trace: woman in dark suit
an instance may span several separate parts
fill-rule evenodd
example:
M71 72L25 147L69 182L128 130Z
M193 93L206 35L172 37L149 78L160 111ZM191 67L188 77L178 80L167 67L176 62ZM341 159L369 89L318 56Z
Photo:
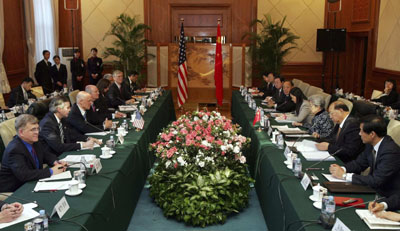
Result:
M392 79L389 79L385 81L385 86L383 95L377 99L371 100L376 102L380 102L385 106L390 106L395 103L398 99L398 95L396 87L396 81Z
M64 89L63 88L67 87L67 72L66 65L60 63L60 57L57 55L56 54L53 58L53 59L55 63L51 68L51 73L53 81L54 90L60 91Z

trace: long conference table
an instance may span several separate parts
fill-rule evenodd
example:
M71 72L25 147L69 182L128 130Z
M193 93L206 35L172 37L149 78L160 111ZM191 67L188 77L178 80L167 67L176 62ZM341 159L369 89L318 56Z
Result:
M50 230L64 231L83 230L82 225L89 230L125 230L128 226L146 180L149 170L152 166L155 158L149 151L148 145L156 139L160 131L172 121L176 120L171 91L165 91L163 95L159 97L143 116L145 122L143 130L139 131L132 129L127 134L123 145L119 144L116 145L116 153L111 159L101 160L103 168L98 175L88 176L86 180L86 187L81 195L74 197L70 197L65 195L65 190L53 192L32 192L37 182L28 182L21 187L10 197L5 201L10 203L16 201L26 204L26 201L15 199L20 198L30 201L36 201L40 207L44 208L49 215L52 211L54 206L64 195L69 203L70 208L64 216L62 221L55 215L54 222L50 222ZM60 160L67 155L95 154L98 157L101 153L100 147L93 150L84 150L73 152L64 153L60 156ZM23 226L25 222L7 228L4 230L24 230ZM103 139L103 144L110 137L108 136L96 137ZM72 171L77 169L67 169Z
M256 180L255 185L256 190L267 226L271 231L282 230L297 230L304 226L303 230L324 230L321 225L309 222L301 222L304 221L313 221L317 220L320 214L320 210L313 207L313 203L309 198L312 193L311 186L305 191L301 185L299 179L293 177L292 171L288 169L284 163L285 158L282 150L272 143L266 131L259 132L253 125L253 120L255 115L255 111L249 108L247 103L241 95L239 91L232 92L232 104L231 109L234 122L239 124L242 128L242 134L252 139L250 149L246 154L251 175ZM363 222L355 212L355 207L336 212L336 217L340 219L350 230L369 230L368 226ZM338 160L334 162L330 161L323 162L317 166L326 169L323 171L314 171L319 180L313 182L320 183L327 181L321 173L329 173L329 165L333 163L343 165L342 161ZM375 194L337 194L328 192L328 195L361 198L365 201L374 200ZM303 166L303 170L316 162L306 161L303 156L299 154ZM278 124L275 120L270 119L272 125ZM260 100L256 100L257 106L260 106ZM343 208L336 206L336 209Z

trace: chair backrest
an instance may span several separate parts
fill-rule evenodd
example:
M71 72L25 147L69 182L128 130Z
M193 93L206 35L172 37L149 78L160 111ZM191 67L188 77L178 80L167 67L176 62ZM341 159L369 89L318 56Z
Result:
M382 91L377 90L373 90L371 97L371 99L376 99L380 97L383 93Z
M5 108L6 106L4 98L2 93L0 93L0 106L1 108Z
M49 105L52 99L53 98L47 98L49 99L42 100L32 103L29 107L27 111L27 113L33 115L39 119L37 120L41 120L49 111Z
M15 122L16 118L13 118L0 123L0 135L4 145L4 147L6 147L16 134L15 126Z
M308 97L312 95L318 94L323 92L323 90L324 89L320 88L314 86L310 86L307 91L308 92L303 93Z
M310 86L310 84L303 82L302 82L296 87L300 88L300 89L303 93L304 94L307 92Z
M79 92L79 90L75 90L69 93L69 97L71 104L71 108L72 106L72 105L76 103L76 97Z
M324 97L325 102L325 106L324 107L326 111L328 109L331 98L331 95L324 92L320 92L314 95L320 95ZM312 96L313 95L309 96L312 97Z
M298 79L294 79L292 80L294 87L298 87L298 85L303 81Z
M338 101L340 101L344 103L348 108L350 113L352 111L353 107L353 103L352 102L348 100L343 98L339 98Z
M43 91L43 90L42 86L36 86L38 87L33 87L31 88L32 94L33 94L38 98L39 98L45 95Z
M396 143L396 144L400 145L400 121L399 121L392 119L389 123L387 129L387 134L392 137L392 138Z

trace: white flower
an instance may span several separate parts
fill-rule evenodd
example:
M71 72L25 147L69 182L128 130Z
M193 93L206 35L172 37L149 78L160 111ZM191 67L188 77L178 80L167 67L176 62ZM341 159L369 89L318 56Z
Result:
M196 115L194 118L194 121L200 120L199 119Z
M223 131L223 134L228 137L230 137L230 135L231 135L229 131Z
M237 154L240 152L240 148L237 146L236 145L233 149L233 152Z
M246 163L246 157L245 156L241 156L239 160L241 161L239 162L243 164Z
M227 149L233 150L233 145L232 144L228 144L227 147Z
M205 165L205 162L203 161L199 162L198 164L202 169Z
M181 156L177 158L177 160L181 166L185 166L187 164L185 160L184 160L182 156Z
M220 149L221 147L221 151L226 151L227 150L227 146L223 145L221 145Z
M175 135L178 134L178 131L175 130L171 133Z
M208 117L209 116L205 115L201 118L205 121L208 121Z
M165 167L168 168L171 164L172 163L169 159L165 164Z
M208 141L204 140L200 143L203 145L207 147L211 147L211 145Z

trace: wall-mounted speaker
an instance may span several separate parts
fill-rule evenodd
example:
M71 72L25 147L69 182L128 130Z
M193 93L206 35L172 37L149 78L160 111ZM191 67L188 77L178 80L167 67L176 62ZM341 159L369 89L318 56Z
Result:
M346 29L317 29L317 36L316 51L345 51L346 49Z

